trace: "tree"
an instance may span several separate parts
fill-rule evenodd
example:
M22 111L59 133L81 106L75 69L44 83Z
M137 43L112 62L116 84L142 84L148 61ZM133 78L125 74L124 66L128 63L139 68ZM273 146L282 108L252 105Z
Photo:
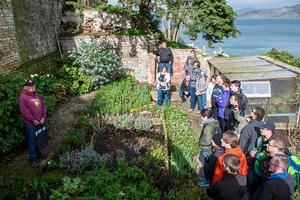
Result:
M226 0L155 0L155 10L160 17L162 32L164 36L167 40L179 42L178 41L184 26L187 30L183 32L191 38L189 39L195 40L198 38L198 34L202 32L202 38L208 41L209 46L212 48L213 44L220 42L221 44L224 37L236 37L236 34L240 34L239 30L238 30L234 24L236 14L230 6L226 4ZM166 19L168 24L167 30L164 24L164 19Z

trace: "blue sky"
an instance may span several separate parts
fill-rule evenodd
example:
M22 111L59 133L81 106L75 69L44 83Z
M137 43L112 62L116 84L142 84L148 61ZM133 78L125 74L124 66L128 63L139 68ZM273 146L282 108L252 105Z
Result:
M226 0L229 5L233 7L234 10L237 10L247 8L268 9L271 8L278 8L288 6L292 6L300 3L300 0Z
M278 8L286 6L290 6L295 5L300 3L300 0L226 0L229 5L230 5L236 10L247 8L267 9L270 8ZM109 0L109 3L112 4L116 4L117 2L117 0Z

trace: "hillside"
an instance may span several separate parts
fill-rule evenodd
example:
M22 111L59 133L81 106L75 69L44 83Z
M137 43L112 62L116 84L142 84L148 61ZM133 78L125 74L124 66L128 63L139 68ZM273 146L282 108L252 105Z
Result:
M300 4L299 4L292 6L288 7L284 7L276 9L269 9L255 10L236 16L239 18L261 19L275 18L280 19L280 18L284 19L293 18L300 18Z

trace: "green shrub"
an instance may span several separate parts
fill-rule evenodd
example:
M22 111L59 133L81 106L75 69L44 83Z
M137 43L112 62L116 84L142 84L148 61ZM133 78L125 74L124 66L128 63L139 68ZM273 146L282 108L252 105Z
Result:
M0 155L6 155L10 151L16 148L25 138L25 134L24 125L20 110L18 103L18 98L21 93L26 77L24 74L16 74L10 75L0 74L0 114L1 118L0 123Z
M79 47L70 52L69 58L73 60L73 65L78 67L84 74L92 77L91 81L93 85L94 89L98 89L102 85L116 80L120 78L124 71L123 65L121 63L121 57L115 54L110 52L111 47L108 42L104 40L100 41L93 39L91 43L89 44L82 40L81 41Z
M128 114L125 114L117 116L114 120L115 123L113 124L118 128L129 128L129 129L133 128L134 119L133 119L132 115Z
M83 191L83 187L81 179L78 177L72 179L69 177L66 177L62 178L62 186L57 188L58 189L53 189L51 190L52 194L50 197L50 200L65 199L76 199L76 195L77 196Z
M272 58L288 64L294 66L298 68L300 68L300 58L295 57L293 54L285 50L281 51L278 49L272 48L271 50L267 52L262 54Z
M83 74L83 72L77 67L72 65L73 61L72 60L67 58L68 59L60 59L59 61L59 65L61 65L56 72L55 76L59 79L59 83L60 82L65 86L67 90L67 94L72 96L75 95L79 95L84 94L90 92L92 88L91 77Z
M81 198L78 199L87 199L91 198L95 199L116 200L126 199L131 200L151 200L160 199L160 194L159 190L151 185L152 183L151 177L147 176L142 170L136 167L130 167L126 166L123 162L119 162L121 163L116 170L111 172L106 169L98 169L90 172L86 180L85 185L85 189Z
M165 110L165 116L166 128L168 132L169 136L170 142L169 141L171 155L170 166L170 171L180 176L184 176L191 175L192 171L196 164L192 161L192 157L198 153L199 153L199 148L197 142L199 138L198 134L191 128L190 120L188 115L179 109L171 106Z
M94 115L97 113L104 115L108 114L109 115L115 115L126 112L133 108L135 108L151 103L149 92L149 86L146 85L142 88L137 86L137 82L135 78L130 75L125 75L120 81L116 82L103 86L98 90L95 97L95 101L90 106L85 109L84 113L87 114Z
M151 130L153 126L151 122L148 118L144 117L139 117L135 120L134 124L134 128L138 131L149 131Z
M104 10L105 12L110 13L114 13L125 14L126 12L126 10L120 6L118 5L114 6L112 5L108 5Z
M134 35L138 36L143 35L149 35L150 33L150 31L148 30L146 30L135 28L132 29L122 30L116 33L116 35L120 36L125 35Z
M108 165L112 163L112 158L109 154L105 154L101 155L96 152L92 146L88 146L84 149L80 150L75 150L71 152L67 152L59 157L59 167L63 169L67 172L75 174L80 174L88 170L96 169L102 166Z
M178 42L172 41L166 41L168 48L173 49L193 49L193 48L186 45L182 44Z
M84 133L81 132L75 129L73 130L71 130L66 136L62 138L59 145L57 146L56 153L61 154L66 152L70 152L76 149L77 149L81 148L82 144L83 143L85 138L84 137Z

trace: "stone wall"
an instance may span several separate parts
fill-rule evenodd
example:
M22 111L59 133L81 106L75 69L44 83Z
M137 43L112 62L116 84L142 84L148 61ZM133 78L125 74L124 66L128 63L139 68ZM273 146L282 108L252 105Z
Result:
M121 30L131 29L135 27L135 23L133 19L125 15L120 14L101 12L100 14L98 11L90 10L87 10L83 11L83 20L81 25L82 31L83 33L104 34L108 34L117 32ZM76 24L78 24L80 20L79 15L75 12L67 11L62 18L63 29L63 33L72 33L76 28Z
M60 42L63 48L64 53L71 50L79 45L81 39L89 43L93 38L97 40L101 40L105 39L111 44L113 49L118 55L122 56L122 62L126 68L128 68L131 73L136 77L139 82L146 83L150 82L149 65L148 67L149 59L149 53L153 51L157 47L156 41L154 37L144 36L110 36L88 35L80 35L82 36L68 37L60 38Z
M0 72L7 73L12 73L16 71L25 71L29 73L32 71L39 71L39 68L48 67L53 64L54 57L57 57L57 46L56 33L59 34L60 30L61 14L62 4L60 0L1 0L0 7Z

